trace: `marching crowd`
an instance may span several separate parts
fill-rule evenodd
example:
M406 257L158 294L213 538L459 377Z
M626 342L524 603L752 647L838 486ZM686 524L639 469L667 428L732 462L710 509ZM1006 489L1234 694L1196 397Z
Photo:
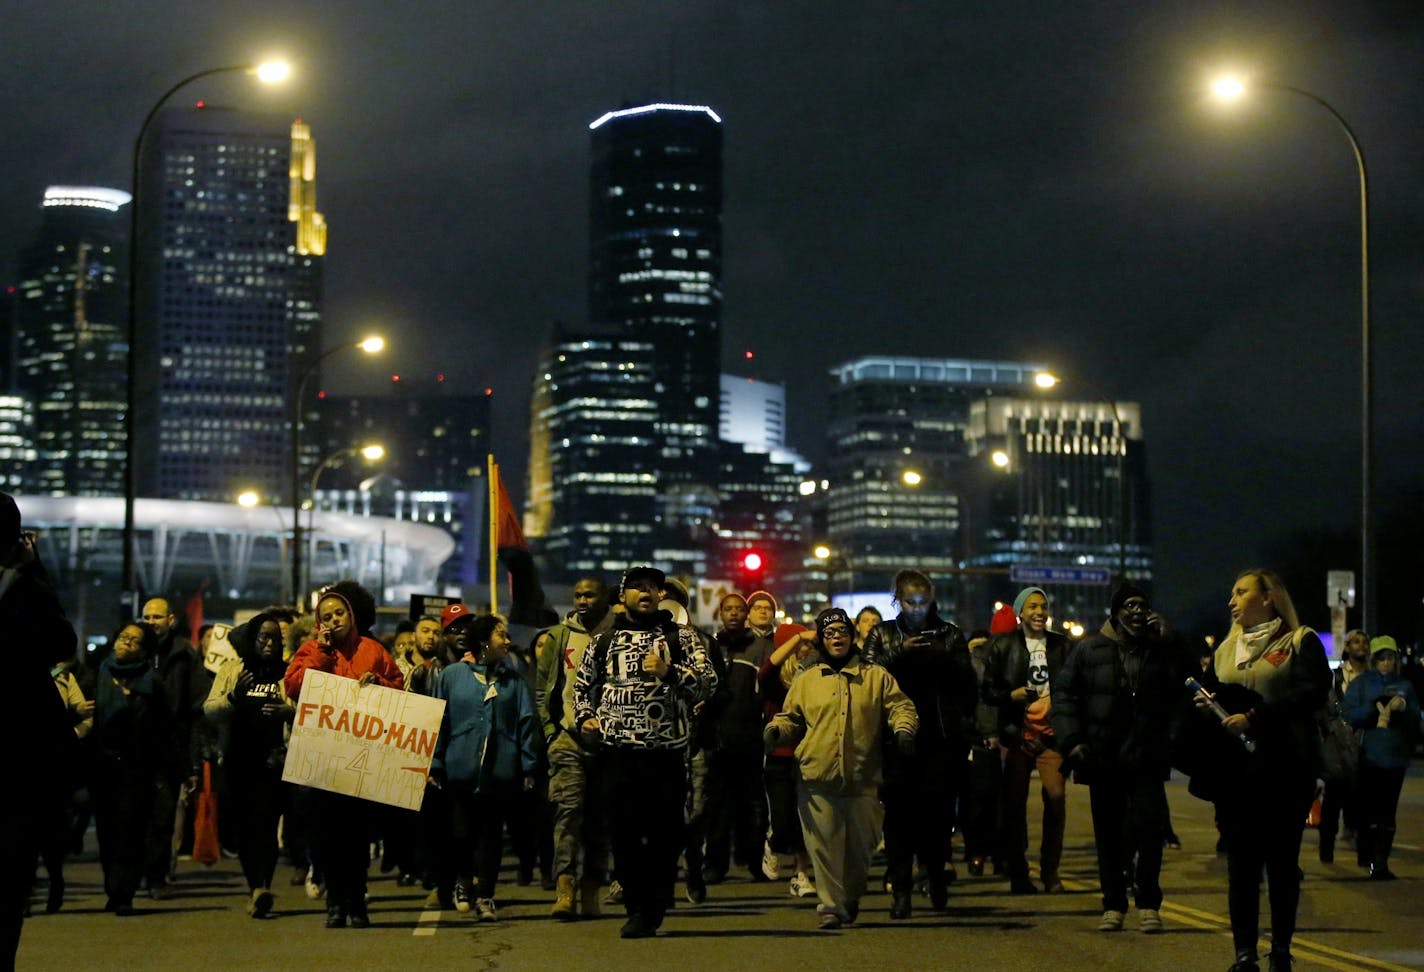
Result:
M161 597L119 629L93 677L74 669L75 641L12 500L0 493L4 545L0 618L27 670L9 719L50 740L27 751L35 798L5 806L10 831L36 837L6 851L7 929L16 944L40 860L48 876L47 911L64 907L64 856L95 822L108 911L132 915L136 896L168 897L190 795L207 769L222 799L220 843L239 858L254 919L271 913L279 858L290 861L293 892L325 900L327 928L368 926L366 881L374 847L402 886L423 885L429 906L497 921L497 881L507 833L522 884L540 880L552 895L550 918L567 921L621 904L624 939L655 936L678 890L694 905L738 869L755 882L787 879L790 896L814 899L818 926L831 931L855 924L882 843L892 920L912 919L917 891L935 912L947 909L958 863L972 875L1002 875L1013 894L1060 893L1067 781L1088 787L1102 901L1100 932L1122 931L1132 908L1141 933L1162 931L1162 848L1175 843L1164 785L1174 767L1190 777L1190 792L1215 804L1238 972L1259 969L1260 882L1267 881L1272 969L1288 969L1301 876L1296 859L1320 779L1320 859L1331 862L1341 819L1371 877L1387 881L1399 791L1421 727L1419 703L1392 638L1352 632L1333 672L1319 637L1300 623L1279 576L1248 570L1231 584L1231 631L1208 655L1191 649L1131 582L1114 590L1102 628L1073 643L1049 627L1049 594L1031 586L996 612L988 629L967 633L938 614L931 578L908 568L894 578L895 618L825 608L810 627L783 621L772 593L727 594L712 634L687 624L687 589L652 566L630 566L614 591L592 573L573 585L573 611L522 646L505 619L457 604L401 624L388 645L376 639L373 596L351 580L322 590L313 616L267 607L228 634L236 655L209 669ZM313 670L443 700L445 711L420 810L404 810L281 780L294 713L305 676ZM1028 866L1030 789L1036 773L1041 806L1036 883Z

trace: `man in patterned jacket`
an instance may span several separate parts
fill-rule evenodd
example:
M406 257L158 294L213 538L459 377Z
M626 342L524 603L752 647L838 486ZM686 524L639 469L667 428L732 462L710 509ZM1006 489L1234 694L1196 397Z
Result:
M717 679L701 641L689 627L676 624L668 613L659 609L667 581L662 571L649 566L634 566L625 571L619 591L625 612L616 619L612 629L598 636L585 652L575 680L573 696L576 723L585 736L600 743L606 809L609 814L609 835L628 919L619 932L624 939L655 936L672 896L677 860L683 844L682 825L686 786L685 760L691 707L714 692Z

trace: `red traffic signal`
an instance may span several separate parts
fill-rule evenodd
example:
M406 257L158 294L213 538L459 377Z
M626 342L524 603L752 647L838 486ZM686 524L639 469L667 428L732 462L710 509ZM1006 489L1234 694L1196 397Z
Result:
M744 570L750 573L755 573L761 571L764 565L764 559L762 555L755 551L747 551L742 558L742 566Z

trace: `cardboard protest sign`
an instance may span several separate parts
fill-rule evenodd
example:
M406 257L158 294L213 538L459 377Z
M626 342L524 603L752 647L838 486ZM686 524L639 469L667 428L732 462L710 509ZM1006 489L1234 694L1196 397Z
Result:
M360 686L356 680L309 669L305 674L293 724L282 779L290 782L413 810L420 808L446 702L377 685Z

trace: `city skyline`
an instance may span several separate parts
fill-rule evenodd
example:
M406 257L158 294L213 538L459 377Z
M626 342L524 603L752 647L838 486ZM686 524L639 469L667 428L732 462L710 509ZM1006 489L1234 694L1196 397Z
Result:
M1414 471L1405 446L1422 431L1407 368L1422 349L1414 318L1424 222L1417 87L1404 83L1424 51L1424 19L1410 6L1313 3L1253 5L1249 15L1227 5L1159 3L1132 10L1067 11L1013 3L981 16L871 4L831 8L691 8L652 15L639 4L606 4L596 15L544 3L520 13L387 19L376 4L355 3L338 19L307 9L285 17L156 8L136 17L92 10L77 29L65 4L18 18L11 32L19 55L0 70L17 99L4 156L10 191L0 201L0 252L9 257L35 232L35 191L55 182L124 186L123 149L156 93L189 71L267 53L276 38L302 68L283 94L251 94L234 78L190 93L252 108L275 105L312 120L323 133L323 208L341 229L341 246L328 262L329 345L384 320L392 333L392 371L446 370L496 391L495 450L515 459L527 418L527 376L550 319L580 322L587 204L584 129L612 104L672 98L713 106L725 120L727 253L723 367L752 349L754 377L788 382L788 445L818 452L815 427L834 363L877 352L1038 361L1141 403L1150 417L1159 591L1168 603L1222 613L1228 577L1294 528L1350 529L1358 502L1358 212L1347 147L1324 112L1278 94L1231 120L1208 115L1197 96L1207 67L1233 60L1327 97L1353 124L1372 163L1380 510L1398 505ZM1298 470L1285 503L1263 500L1260 485L1280 470ZM421 55L373 58L376 36ZM69 48L47 64L45 39L64 34ZM344 392L363 380L352 367L329 384Z

